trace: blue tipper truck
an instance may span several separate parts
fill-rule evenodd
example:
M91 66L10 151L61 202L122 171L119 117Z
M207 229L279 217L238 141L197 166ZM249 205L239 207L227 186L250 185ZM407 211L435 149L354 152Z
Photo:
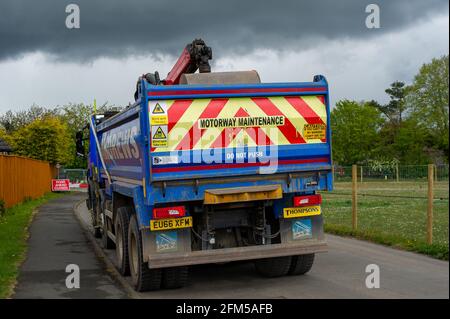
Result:
M327 247L324 237L320 190L332 190L331 136L328 85L324 76L315 76L313 82L297 83L261 83L256 71L210 73L211 49L199 39L185 47L182 55L165 80L160 80L157 72L140 76L136 86L135 103L118 113L93 114L89 122L88 193L87 205L91 214L96 236L100 237L105 249L116 249L118 269L123 276L130 275L135 289L139 291L181 287L187 282L189 266L243 260L254 261L256 271L264 276L302 275L312 268L315 253L326 251ZM83 147L81 137L77 142L77 150Z

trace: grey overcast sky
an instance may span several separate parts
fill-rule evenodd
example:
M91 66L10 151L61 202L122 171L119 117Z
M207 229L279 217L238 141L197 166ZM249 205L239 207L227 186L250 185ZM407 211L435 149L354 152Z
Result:
M344 98L360 100L376 99L384 103L387 98L383 90L396 79L410 83L422 64L449 52L449 5L447 0L318 0L314 1L252 0L229 0L225 1L203 0L104 0L33 0L1 0L0 5L0 111L25 109L34 104L51 107L68 103L91 103L94 98L100 103L124 105L131 101L136 80L139 74L156 70L164 77L185 45L197 37L203 38L213 49L213 70L224 71L256 69L264 82L311 81L313 74L323 74L328 78L333 102ZM376 3L380 7L381 29L369 29L365 27L366 5ZM65 25L66 15L65 8L72 2L80 7L80 29L67 29Z

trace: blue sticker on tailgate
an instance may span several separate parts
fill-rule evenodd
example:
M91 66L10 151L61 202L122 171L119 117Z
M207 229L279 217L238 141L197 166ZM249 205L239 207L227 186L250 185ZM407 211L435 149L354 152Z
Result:
M292 229L293 239L295 240L312 238L312 227L311 220L312 219L308 218L306 219L302 219L294 221L293 221L292 225Z
M176 230L171 232L165 232L157 233L156 236L156 248L157 252L161 252L176 251L177 249L177 234Z

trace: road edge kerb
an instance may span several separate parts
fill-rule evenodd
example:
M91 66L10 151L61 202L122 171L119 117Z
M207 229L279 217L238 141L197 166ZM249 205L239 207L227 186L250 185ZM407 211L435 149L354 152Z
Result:
M85 202L85 199L76 202L73 206L73 212L85 235L88 238L92 245L95 253L98 259L104 264L106 272L110 275L110 277L122 286L125 290L129 297L136 299L142 299L139 295L127 281L123 278L107 255L104 252L93 235L79 215L77 210L79 205Z

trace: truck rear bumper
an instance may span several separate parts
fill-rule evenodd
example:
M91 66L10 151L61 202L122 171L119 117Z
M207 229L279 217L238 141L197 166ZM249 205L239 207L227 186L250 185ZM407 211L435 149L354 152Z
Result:
M286 256L290 256L323 252L327 252L327 244L325 240L312 240L304 240L297 243L289 243L241 247L209 250L197 251L186 253L169 253L149 255L148 260L150 269L170 267L184 266L202 264L227 262L232 261L247 260Z

